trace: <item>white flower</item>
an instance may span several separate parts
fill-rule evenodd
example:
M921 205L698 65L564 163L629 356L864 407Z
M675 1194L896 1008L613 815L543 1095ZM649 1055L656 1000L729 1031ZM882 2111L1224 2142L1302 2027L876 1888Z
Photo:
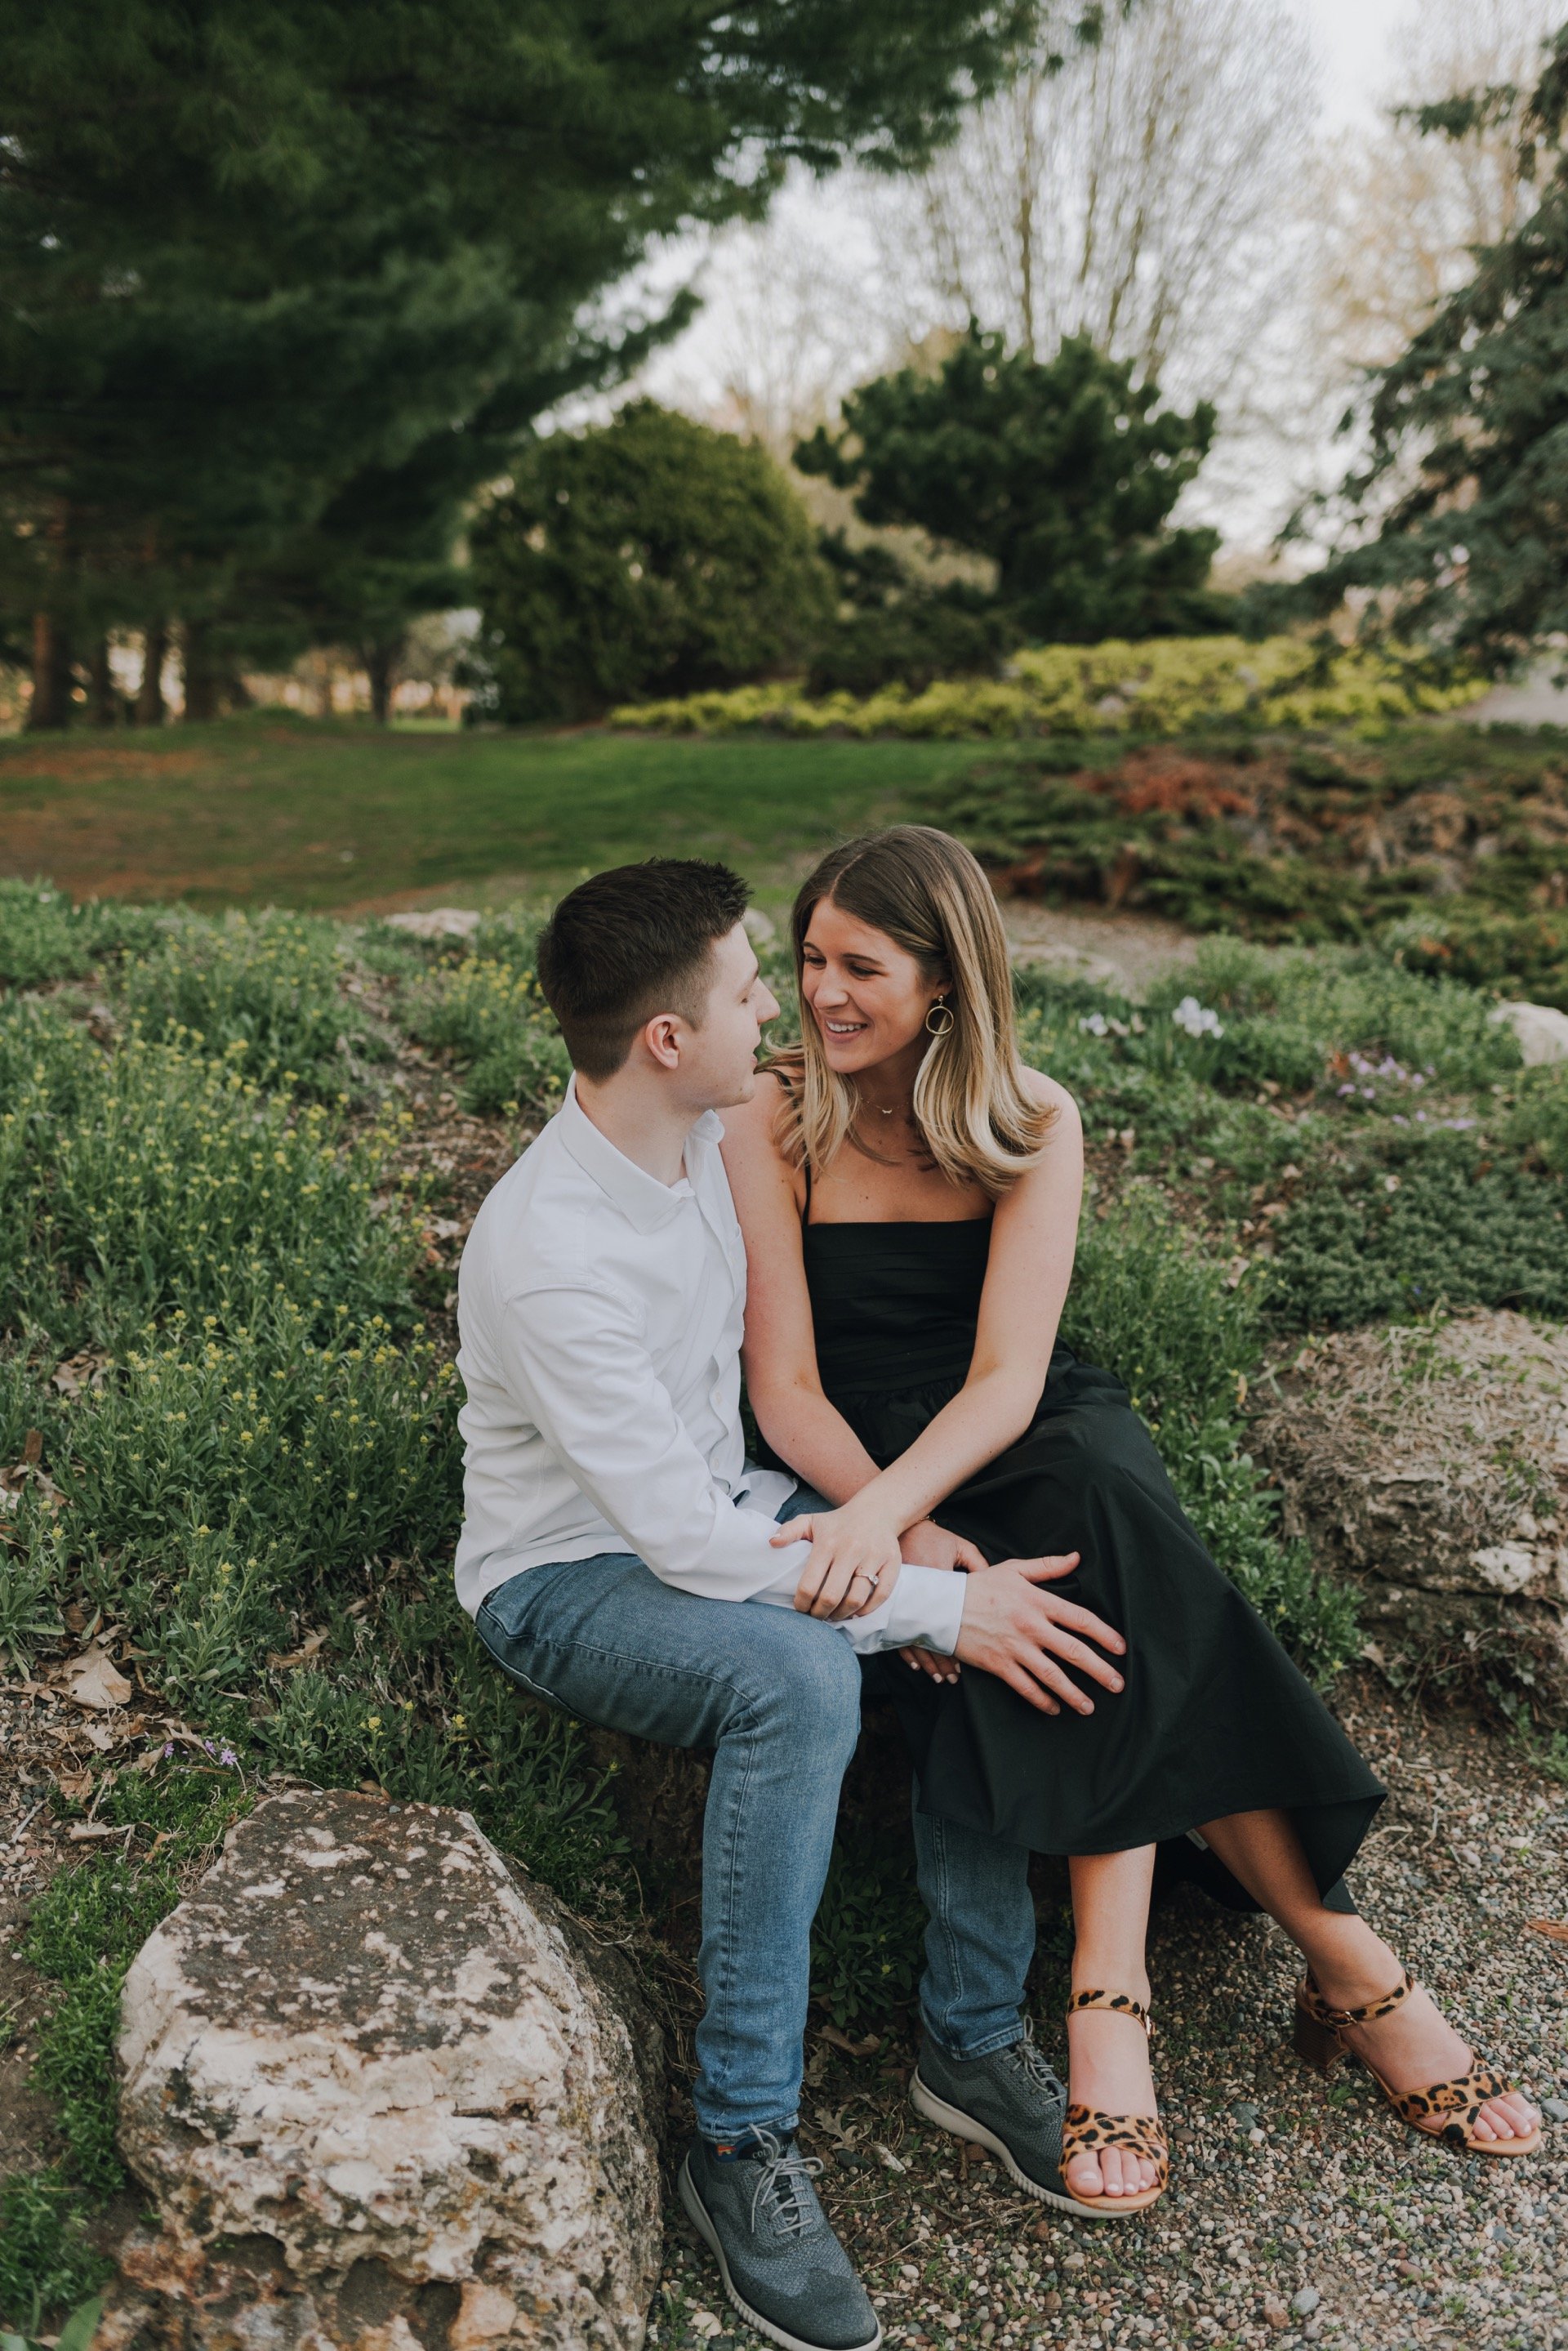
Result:
M1216 1012L1211 1008L1201 1006L1194 996L1189 994L1182 998L1172 1013L1172 1019L1187 1034L1195 1039L1207 1034L1218 1038L1223 1036L1224 1030Z
M1107 1023L1105 1015L1097 1011L1080 1019L1079 1025L1081 1032L1102 1038L1107 1033Z

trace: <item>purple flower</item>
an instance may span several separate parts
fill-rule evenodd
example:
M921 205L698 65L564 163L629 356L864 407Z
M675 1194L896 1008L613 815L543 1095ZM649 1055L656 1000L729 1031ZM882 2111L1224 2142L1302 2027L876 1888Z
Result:
M1355 1089L1353 1085L1347 1082L1341 1085L1337 1090L1338 1096L1343 1098L1354 1094Z
M162 1760L171 1760L174 1751L172 1741L165 1743L161 1750Z
M225 1746L222 1750L219 1756L220 1764L225 1767L236 1767L237 1760L233 1750Z

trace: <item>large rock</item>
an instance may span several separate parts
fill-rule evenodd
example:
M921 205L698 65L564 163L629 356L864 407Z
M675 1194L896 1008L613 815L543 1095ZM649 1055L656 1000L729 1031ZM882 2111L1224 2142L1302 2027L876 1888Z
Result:
M1316 1339L1274 1366L1273 1398L1254 1420L1253 1450L1285 1491L1285 1531L1310 1536L1321 1564L1352 1577L1361 1588L1371 1656L1399 1678L1492 1689L1508 1681L1556 1704L1568 1695L1568 1331L1501 1311L1466 1315L1438 1329L1378 1327Z
M1527 1001L1510 1001L1500 1004L1491 1017L1494 1022L1511 1027L1519 1045L1523 1064L1528 1067L1542 1066L1568 1061L1568 1011Z
M231 1833L222 1860L142 1947L124 1986L120 2149L157 2205L159 2231L130 2246L102 2345L151 2339L197 2351L511 2351L511 2346L636 2351L658 2268L657 2038L542 1891L519 1886L466 1813L345 1792L293 1792L265 1801Z

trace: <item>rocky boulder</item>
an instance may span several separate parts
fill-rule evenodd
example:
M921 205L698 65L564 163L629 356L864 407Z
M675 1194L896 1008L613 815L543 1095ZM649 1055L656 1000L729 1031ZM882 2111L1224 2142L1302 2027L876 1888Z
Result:
M348 1792L291 1792L267 1800L231 1832L223 1858L143 1946L124 1985L120 2150L157 2207L158 2232L130 2241L99 2346L153 2342L199 2351L512 2351L512 2346L631 2351L640 2343L659 2258L657 2034L548 1896L516 1880L466 1813Z
M1252 1427L1253 1452L1284 1491L1286 1531L1310 1537L1320 1565L1353 1578L1362 1590L1369 1656L1397 1679L1492 1691L1507 1683L1556 1706L1568 1697L1568 1331L1503 1311L1467 1314L1438 1329L1379 1327L1317 1338L1276 1363Z

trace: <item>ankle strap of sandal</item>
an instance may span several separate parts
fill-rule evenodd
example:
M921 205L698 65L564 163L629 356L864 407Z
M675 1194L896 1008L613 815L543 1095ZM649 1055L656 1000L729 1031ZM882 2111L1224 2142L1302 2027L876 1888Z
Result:
M1317 2023L1333 2028L1366 2023L1378 2020L1398 2009L1417 1989L1416 1981L1406 1969L1399 1984L1386 1995L1360 2006L1345 2009L1333 2007L1324 1999L1310 1971L1301 1986L1301 2004Z
M1144 2005L1127 1994L1098 1989L1073 1992L1065 2012L1069 2016L1085 2010L1102 2010L1125 2015L1141 2024L1147 2034L1152 2036L1153 2028L1149 2013Z

